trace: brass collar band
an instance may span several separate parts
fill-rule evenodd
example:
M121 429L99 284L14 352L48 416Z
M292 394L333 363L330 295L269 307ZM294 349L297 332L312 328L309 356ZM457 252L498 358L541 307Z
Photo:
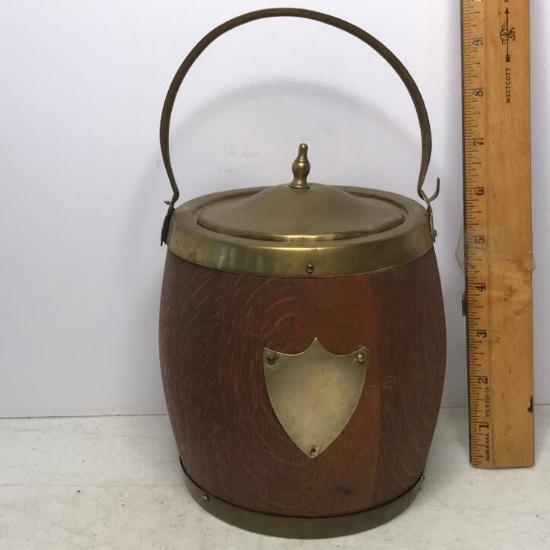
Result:
M379 507L363 512L342 516L323 518L302 518L279 516L256 512L232 505L211 495L195 484L183 469L187 486L194 500L204 509L217 518L234 526L253 532L265 535L288 538L305 539L316 539L345 536L368 530L379 526L391 520L407 509L414 499L420 487L423 476L419 479L411 489L396 499Z
M250 198L266 188L241 189L202 196L188 202L177 208L171 220L168 245L171 252L183 259L202 266L233 273L271 277L328 277L368 273L391 268L411 262L426 254L434 245L429 229L428 215L425 209L415 201L398 194L357 187L335 187L362 201L379 204L402 213L400 223L380 233L366 234L351 238L320 240L312 239L270 240L259 235L240 236L227 234L206 227L200 223L201 214L209 209L215 208L219 203Z

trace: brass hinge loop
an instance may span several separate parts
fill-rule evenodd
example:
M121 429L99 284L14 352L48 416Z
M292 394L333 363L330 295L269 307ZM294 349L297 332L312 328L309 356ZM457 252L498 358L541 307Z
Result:
M419 194L426 204L426 209L428 214L429 220L429 227L432 238L435 243L437 234L434 224L433 210L431 206L431 203L436 200L439 195L440 191L440 178L437 178L436 189L432 196L428 197L421 186Z
M164 201L167 206L168 204L168 210L163 222L161 233L161 247L163 244L167 244L169 233L171 219L173 214L175 210L175 205L174 207L175 200L170 201Z

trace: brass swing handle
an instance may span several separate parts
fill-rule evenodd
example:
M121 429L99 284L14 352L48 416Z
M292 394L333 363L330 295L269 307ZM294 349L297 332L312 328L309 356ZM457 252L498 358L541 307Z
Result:
M165 167L173 192L173 198L165 203L170 205L162 228L161 245L167 241L171 217L175 209L175 204L179 197L179 189L175 180L170 158L169 139L170 121L174 103L181 84L191 67L203 51L215 40L228 31L252 21L274 17L297 17L321 22L351 34L368 45L383 57L397 73L407 88L415 107L420 125L422 145L422 156L417 188L418 194L426 203L430 221L430 229L435 240L435 233L430 203L438 197L440 185L439 178L433 196L429 197L424 193L423 187L431 155L432 143L429 119L423 98L413 78L399 59L384 45L370 34L358 27L339 18L315 11L295 8L269 8L250 12L229 20L215 28L202 38L187 56L177 71L168 90L161 115L160 134L161 151Z

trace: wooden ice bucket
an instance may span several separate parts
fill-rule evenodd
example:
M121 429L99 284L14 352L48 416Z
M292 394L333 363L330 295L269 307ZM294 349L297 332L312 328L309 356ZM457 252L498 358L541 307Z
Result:
M334 17L306 10L282 8L252 12L227 22L209 33L190 53L175 76L165 102L161 125L161 143L164 161L174 193L161 237L168 245L160 312L160 353L164 391L182 465L192 496L208 511L230 523L261 533L292 537L338 536L374 527L396 516L412 502L421 481L440 406L445 364L445 327L441 289L433 242L435 238L430 201L422 189L431 153L431 134L425 106L415 82L397 58L367 32ZM295 16L323 22L352 34L380 53L403 79L416 107L422 132L422 163L417 189L428 209L401 195L370 189L309 184L307 146L302 144L293 166L293 182L272 188L241 189L200 197L174 209L179 195L171 166L168 143L171 108L184 77L201 52L222 33L253 20L279 16Z

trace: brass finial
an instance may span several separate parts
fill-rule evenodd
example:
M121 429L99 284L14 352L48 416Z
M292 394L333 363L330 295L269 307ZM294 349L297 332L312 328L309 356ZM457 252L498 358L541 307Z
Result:
M307 181L307 177L310 171L311 166L307 156L308 148L307 144L303 143L299 146L298 155L292 165L292 171L294 176L293 180L288 186L295 189L309 189L310 187Z

